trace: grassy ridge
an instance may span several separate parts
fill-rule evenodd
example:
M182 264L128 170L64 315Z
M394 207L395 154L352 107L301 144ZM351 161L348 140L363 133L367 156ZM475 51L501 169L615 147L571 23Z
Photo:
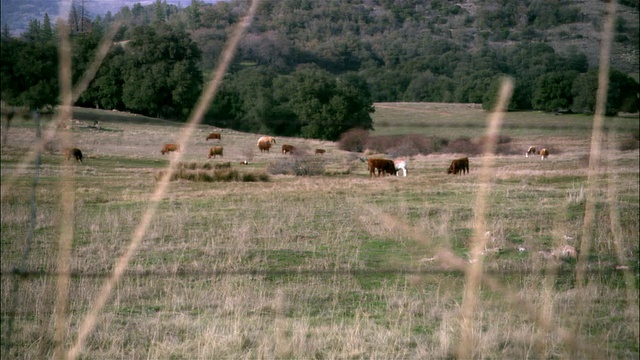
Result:
M405 103L377 103L375 107L374 120L375 133L380 135L415 133L429 135L436 135L451 139L461 136L474 138L484 135L488 113L484 111L476 104ZM590 136L593 118L582 114L562 115L556 115L540 112L510 112L505 115L500 133L509 136L527 138L534 142L541 138L551 136L556 137L561 134L565 136ZM628 134L638 130L637 115L606 118L605 128L612 131Z
M160 358L445 358L454 354L460 342L461 305L466 277L436 258L443 248L467 260L473 239L475 206L481 157L471 157L471 174L457 177L444 173L453 154L419 155L409 160L409 177L369 178L365 164L330 142L278 137L278 145L288 143L305 150L323 147L328 170L344 170L329 176L298 177L283 175L262 183L173 181L126 273L112 295L83 351L89 358L139 357ZM523 155L498 156L492 176L486 226L491 232L484 263L486 273L473 320L474 356L485 358L564 358L575 357L638 358L638 282L639 150L618 151L616 145L639 127L637 118L610 118L603 160L605 172L599 177L595 200L596 218L585 286L576 284L576 260L552 261L539 254L568 244L579 248L585 212L590 129L589 118L535 113L509 113L503 129ZM55 297L55 265L60 222L60 176L66 166L74 171L75 193L69 344L117 257L123 253L155 187L157 172L168 164L168 155L160 155L161 144L178 138L176 125L111 112L101 122L104 132L86 128L100 112L80 109L73 116L81 121L72 128L73 141L87 157L82 165L67 161L60 152L44 153L36 192L37 210L33 240L25 268L36 275L23 278L10 276L11 268L19 263L29 231L32 170L16 171L35 134L28 122L15 121L2 152L2 326L12 317L11 351L14 356L50 357L53 350L52 302ZM478 108L445 104L376 104L374 135L415 132L451 138L483 136L486 114ZM203 163L231 162L234 169L264 170L270 162L288 157L276 151L261 154L254 145L258 135L222 129L223 159L206 160L207 148L219 144L204 140L213 127L201 126L184 149L184 161ZM544 142L559 150L547 160L523 157L526 147ZM12 301L14 281L19 281L18 303ZM612 225L611 214L618 215L619 229ZM248 158L252 161L246 167L238 162ZM2 332L3 345L10 339Z

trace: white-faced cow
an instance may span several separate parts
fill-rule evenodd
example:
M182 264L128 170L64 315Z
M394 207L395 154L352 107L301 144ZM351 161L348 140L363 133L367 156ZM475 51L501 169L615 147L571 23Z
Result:
M545 148L544 148L540 150L539 154L541 155L541 159L543 160L547 158L549 154L549 151Z
M525 155L527 158L531 155L535 155L537 153L536 148L537 147L531 146L530 146L525 154Z
M396 171L396 176L399 176L399 170L402 170L403 172L403 176L407 177L407 160L405 159L396 159L392 162L394 162L394 166Z

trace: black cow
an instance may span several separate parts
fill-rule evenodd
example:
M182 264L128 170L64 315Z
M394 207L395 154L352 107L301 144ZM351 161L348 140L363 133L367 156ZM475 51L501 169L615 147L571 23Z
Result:
M468 157L463 157L465 158L461 158L453 160L452 160L451 164L447 171L447 174L455 174L453 175L460 173L460 175L465 174L465 170L467 174L469 171L469 162Z

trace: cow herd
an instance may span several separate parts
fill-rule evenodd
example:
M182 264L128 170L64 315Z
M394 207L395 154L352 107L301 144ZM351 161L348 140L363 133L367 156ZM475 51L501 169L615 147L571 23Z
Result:
M271 136L263 136L258 139L257 146L260 152L269 152L274 143L276 145L276 139ZM214 160L218 156L223 157L224 148L221 146L214 146L209 149L208 157L210 160L213 156ZM166 143L161 150L161 155L176 151L180 151L180 148L178 144ZM296 147L288 144L283 144L281 148L282 154L292 154L296 152ZM215 140L222 141L221 133L213 132L207 136L205 140ZM323 156L326 150L322 149L315 149L315 154ZM246 160L240 163L243 164L249 164Z
M447 174L459 174L461 175L465 173L469 173L469 161L468 157L463 157L465 158L453 159L447 171ZM540 155L542 160L545 160L549 155L548 149L544 148L538 151L535 146L530 146L525 154L527 158L531 155Z
M407 163L406 159L402 159L390 160L378 158L371 158L367 159L361 158L362 161L367 161L370 177L377 176L394 175L398 175L399 170L403 170L403 175L407 177ZM469 173L469 161L468 157L465 157L452 160L448 169L447 170L447 174L461 175ZM531 145L525 154L528 157L535 154L540 155L542 160L546 159L549 155L549 151L545 148L543 148L538 152L535 147Z
M403 176L407 177L407 160L402 158L391 160L380 158L370 158L368 159L360 158L363 162L367 162L370 177L377 176L394 175L399 176L399 171L403 171ZM464 157L452 160L447 170L447 174L461 175L469 173L469 161L468 157ZM269 152L270 148L276 143L276 139L271 136L263 136L258 139L257 144L258 149L262 152ZM531 155L540 155L542 160L546 159L549 155L549 151L545 147L538 151L535 146L530 146L524 155L528 158ZM64 150L67 161L73 156L77 161L82 162L83 156L81 150L77 148L68 148ZM171 152L180 151L180 145L173 143L166 143L159 152L163 155ZM208 159L215 158L218 156L222 157L224 149L221 145L209 148ZM296 152L296 147L288 144L283 144L281 148L282 154L292 154ZM213 132L207 136L205 140L216 140L221 141L221 133ZM315 155L324 155L326 151L323 149L315 149ZM240 163L246 165L249 163L245 160Z
M541 159L543 160L547 158L549 154L548 150L545 148L543 148L540 150L538 152L535 146L530 146L525 154L527 158L531 155L541 155Z
M407 159L399 159L391 160L379 158L371 158L367 159L361 158L362 161L367 161L369 173L370 177L376 176L378 177L387 175L394 175L398 176L401 169L403 173L403 176L407 176ZM468 157L452 160L450 167L449 167L446 174L460 174L469 173L469 161Z
M276 143L276 139L272 136L262 136L257 142L259 152L269 152L272 146ZM209 159L214 158L214 160L219 154L221 158L225 148L221 146L214 146L209 149ZM165 144L160 151L162 155L174 151L180 151L180 147L176 144ZM296 147L285 143L282 147L282 154L292 154L296 152ZM215 133L211 132L204 141L215 140L222 140L220 133ZM315 149L315 155L323 155L327 150L321 149Z
M407 160L401 158L393 160L384 159L378 158L371 158L367 159L363 158L360 158L360 161L367 162L369 171L370 177L375 176L385 176L386 174L399 176L399 171L402 170L403 172L403 176L407 177Z

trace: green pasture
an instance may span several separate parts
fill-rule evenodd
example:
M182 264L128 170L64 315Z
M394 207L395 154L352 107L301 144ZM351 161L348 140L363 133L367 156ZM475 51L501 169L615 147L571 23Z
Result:
M459 137L475 138L485 134L489 112L482 110L479 105L469 104L402 103L377 103L373 114L375 135L400 135L409 133L436 136L452 139ZM565 114L559 115L535 111L527 112L509 112L504 116L500 133L507 136L537 139L552 136L590 136L594 117L580 114ZM605 130L627 134L638 131L638 118L637 114L615 117L609 117L605 119Z
M455 358L460 342L466 275L439 256L446 250L468 263L474 241L483 157L470 156L470 175L446 175L449 162L460 154L417 155L409 159L409 176L372 178L356 154L341 151L335 142L280 137L274 152L260 154L255 143L259 135L223 129L221 142L204 141L214 127L200 124L181 155L183 162L200 164L229 162L238 172L264 171L271 162L291 160L277 150L287 142L312 154L313 148L327 148L323 160L329 176L269 175L269 182L199 182L180 180L170 183L124 276L118 281L84 345L82 358L268 359ZM637 358L640 353L638 332L639 226L639 148L621 151L617 145L639 130L638 116L608 118L601 158L602 172L594 177L593 193L589 195L589 157L592 119L584 116L535 113L507 113L502 131L522 154L497 156L490 172L485 212L486 245L483 257L484 280L478 291L471 329L475 358ZM32 159L35 131L32 120L14 119L1 153L2 214L1 221L3 357L50 358L54 350L54 308L63 175L69 172L74 190L73 240L65 348L73 346L79 327L118 258L125 252L158 184L157 175L176 154L160 155L161 144L178 140L180 124L114 112L76 109L70 133L73 145L83 150L84 163L65 160L59 135L52 140L51 151L42 151L32 217L31 195L35 172ZM376 104L373 135L418 133L448 138L484 136L487 112L466 104ZM567 244L581 249L585 213L593 203L595 225L588 229L590 251L580 253L586 260L586 281L578 282L576 259L543 256ZM523 157L528 146L544 144L556 150L547 160ZM219 144L225 147L224 158L207 160L207 148ZM97 118L104 130L89 129ZM12 275L18 266L25 276ZM44 116L43 128L51 122Z

